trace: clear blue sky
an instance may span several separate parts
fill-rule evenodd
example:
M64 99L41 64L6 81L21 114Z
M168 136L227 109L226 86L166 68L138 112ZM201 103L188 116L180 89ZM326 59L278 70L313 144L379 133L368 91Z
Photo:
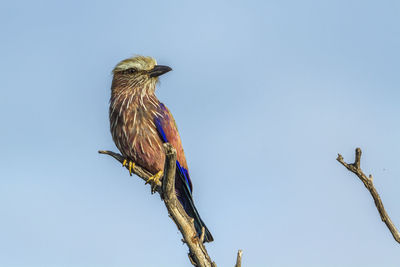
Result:
M243 266L400 266L400 248L380 219L371 197L359 180L336 162L337 152L342 153L346 161L353 161L355 147L360 146L364 152L362 165L366 173L373 173L376 186L393 221L400 227L400 122L400 15L399 1L307 1L3 1L0 10L1 135L0 142L0 266L59 267L189 266L186 254L187 249L158 196L150 194L149 186L136 177L131 177L114 159L96 154L98 149L116 150L109 133L108 110L112 69L119 60L137 54L153 56L162 64L170 66L175 70L162 77L157 95L170 108L178 123L194 185L194 199L202 216L216 240L206 247L219 266L233 266L237 249L244 249Z

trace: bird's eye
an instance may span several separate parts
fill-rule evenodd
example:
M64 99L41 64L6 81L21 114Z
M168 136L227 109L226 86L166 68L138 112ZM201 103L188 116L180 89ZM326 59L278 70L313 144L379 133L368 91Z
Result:
M132 68L128 69L123 72L126 74L132 74L136 72L136 69Z

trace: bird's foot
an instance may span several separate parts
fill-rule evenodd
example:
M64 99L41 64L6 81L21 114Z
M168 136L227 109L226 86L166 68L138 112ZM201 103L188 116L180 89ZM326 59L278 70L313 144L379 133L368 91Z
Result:
M125 159L122 164L123 167L128 167L130 176L132 176L132 170L134 169L135 165L135 163L127 159Z
M159 172L152 176L147 180L145 184L149 184L150 182L151 186L151 191L153 194L156 190L157 184L160 183L160 180L163 175L163 171L159 171Z

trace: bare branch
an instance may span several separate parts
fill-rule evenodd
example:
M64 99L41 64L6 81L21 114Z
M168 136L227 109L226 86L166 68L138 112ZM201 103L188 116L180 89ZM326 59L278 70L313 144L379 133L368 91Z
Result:
M241 267L242 254L242 250L239 250L237 254L237 258L236 262L235 267Z
M341 163L344 166L350 171L357 175L362 182L363 182L365 186L369 191L374 200L376 206L380 215L382 221L384 222L397 242L400 243L400 234L391 220L384 208L383 204L379 195L373 184L373 179L372 175L366 176L363 172L360 167L360 161L362 153L361 148L356 148L355 155L355 162L351 164L344 162L342 155L338 153L337 161Z
M146 182L148 181L148 180L152 175L151 173L137 165L136 164L132 171L135 174L141 178ZM122 164L125 159L122 155L111 151L103 150L99 150L98 152L99 154L103 154L111 156L120 162L122 166ZM155 186L155 191L156 191L161 194L161 182L158 182L156 188ZM128 165L124 166L129 170L129 166Z
M156 190L162 197L170 216L177 226L183 237L182 242L186 244L189 248L189 252L188 255L192 265L199 267L216 267L216 264L211 260L203 243L204 237L204 231L199 238L194 226L194 219L188 216L176 196L175 189L176 154L176 150L169 144L167 142L164 146L166 155L164 175L162 185L157 183ZM139 166L136 165L133 170L134 173L146 181L153 175ZM110 151L99 151L100 154L110 155L122 164L124 160L123 156L117 153Z
M175 180L176 158L176 150L170 144L166 143L164 146L166 152L166 156L163 186L164 202L170 215L177 226L189 248L189 256L195 263L199 267L208 267L215 266L208 254L203 244L197 235L192 218L187 215L176 196L175 189Z

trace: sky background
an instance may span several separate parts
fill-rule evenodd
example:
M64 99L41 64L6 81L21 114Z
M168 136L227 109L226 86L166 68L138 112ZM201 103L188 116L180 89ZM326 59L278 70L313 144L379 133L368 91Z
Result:
M393 222L400 228L400 122L400 15L400 1L305 1L2 1L0 8L1 137L0 142L0 266L61 267L189 266L186 247L158 195L151 195L149 186L137 177L131 177L112 157L96 154L99 149L116 150L109 132L108 110L112 68L121 60L136 54L154 56L160 64L172 66L173 71L161 77L157 95L172 111L179 127L194 187L194 200L201 215L216 241L206 245L209 253L218 266L234 266L237 249L244 249L243 266L400 266L400 249L379 216L372 199L362 183L335 160L338 153L342 153L346 162L353 162L355 147L363 148L362 167L367 174L373 173L376 187Z

